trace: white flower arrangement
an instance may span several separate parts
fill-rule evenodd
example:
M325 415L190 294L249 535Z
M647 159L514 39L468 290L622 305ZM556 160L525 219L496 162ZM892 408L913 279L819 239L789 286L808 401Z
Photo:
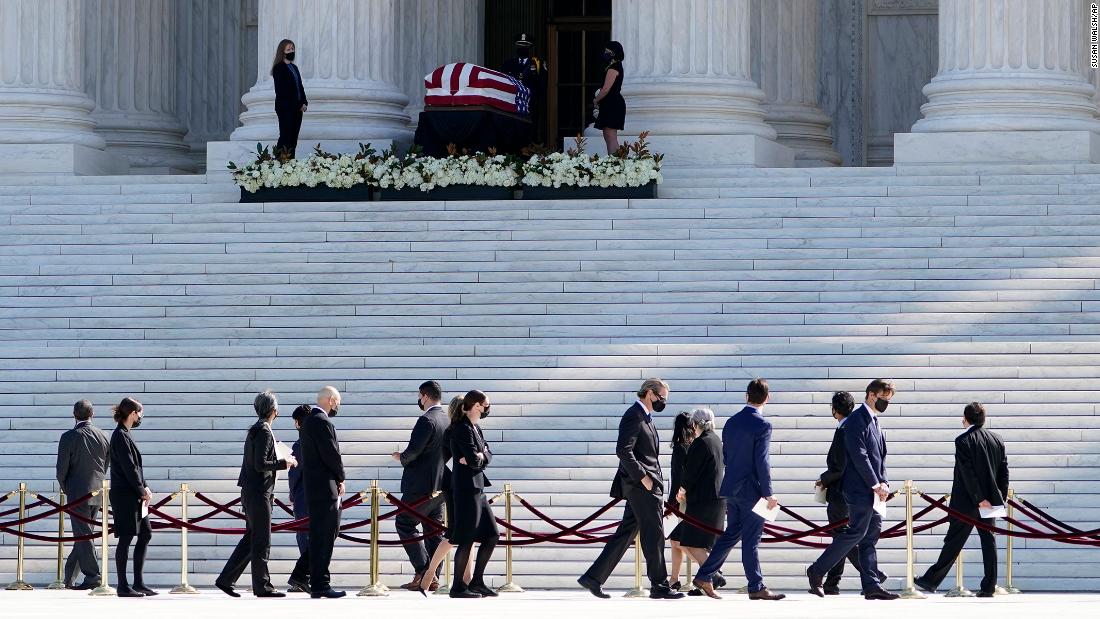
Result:
M393 153L384 153L383 158L373 165L372 175L378 187L388 189L416 188L426 192L438 187L446 187L456 185L469 185L512 188L519 183L518 164L512 157L491 153L458 154L451 148L451 154L442 158L424 156L413 150L401 157Z
M304 159L290 159L284 156L273 155L269 149L257 144L257 159L248 165L238 166L233 162L229 162L228 167L236 184L252 194L262 188L293 187L300 186L315 187L322 185L333 188L349 188L360 184L372 182L373 161L377 158L371 146L360 144L360 152L356 154L333 154L322 151L318 144L313 155Z
M559 152L535 154L523 163L523 184L529 186L554 187L639 187L654 182L658 184L662 183L661 164L664 155L649 153L647 140L648 132L642 132L637 142L623 144L615 153L608 155L588 155L584 153L586 139L578 137L576 148L563 153Z

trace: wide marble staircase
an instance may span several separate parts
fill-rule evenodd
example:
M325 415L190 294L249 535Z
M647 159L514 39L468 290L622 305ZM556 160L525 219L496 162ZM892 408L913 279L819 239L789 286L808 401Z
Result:
M158 496L185 483L221 502L232 498L253 396L265 387L277 390L284 414L274 425L279 439L295 439L288 412L328 383L345 393L337 425L353 491L367 488L372 479L396 492L400 471L388 454L403 447L415 418L416 385L428 378L439 380L449 395L477 387L489 393L494 407L484 426L497 456L489 473L497 492L511 482L518 493L561 522L574 523L608 501L617 421L643 378L656 375L671 383L670 407L657 420L666 441L675 411L709 405L722 420L739 410L746 381L760 375L771 382L772 465L780 500L813 520L825 520L810 494L833 432L827 404L834 389L859 393L872 377L892 378L900 390L885 418L891 476L937 496L947 492L963 404L979 399L1008 445L1014 490L1068 522L1092 529L1100 524L1100 368L1100 166L1043 165L670 172L658 200L241 204L232 185L204 177L0 178L0 494L25 481L36 492L55 493L54 450L76 399L93 400L101 429L111 430L110 406L126 394L145 402L147 420L135 434ZM1100 549L1019 540L1014 548L1016 585L1026 590L1100 589ZM570 587L598 551L592 546L535 545L515 550L515 581L525 587ZM801 590L813 550L780 543L761 550L767 582L774 589ZM209 586L237 538L190 534L191 583ZM157 532L147 569L158 586L179 582L179 533ZM338 586L366 585L369 553L363 546L340 541L332 569ZM55 546L28 543L28 580L41 585L53 580ZM392 586L406 582L410 568L399 546L381 551L383 581ZM272 570L281 586L297 554L292 535L276 534ZM883 542L880 557L891 576L904 576L904 545L896 539ZM917 537L919 567L934 561L944 527ZM14 578L15 538L0 533L0 581ZM629 553L609 585L628 587L634 566ZM545 532L552 529L516 507L519 526ZM972 587L981 573L975 539L967 554ZM736 586L744 583L735 553L726 570ZM502 549L489 571L502 583ZM344 520L367 518L368 509L357 506ZM238 521L214 518L206 524L237 527ZM29 528L56 531L50 518ZM208 510L192 498L192 515ZM618 519L616 508L598 523Z

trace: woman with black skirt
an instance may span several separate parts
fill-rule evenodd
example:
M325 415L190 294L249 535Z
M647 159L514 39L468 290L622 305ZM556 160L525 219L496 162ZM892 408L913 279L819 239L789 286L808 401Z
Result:
M691 412L684 411L675 416L671 449L670 481L667 504L681 510L685 509L676 498L681 487L683 468L689 446L695 435L694 429L691 424ZM683 561L683 552L680 545L680 541L685 525L682 521L674 529L669 536L671 551L671 563L669 575L670 587L674 590L680 590L679 574Z
M449 467L445 466L441 489L444 495L446 520L448 531L435 550L423 574L435 575L438 568L453 546L451 539L454 528L454 511L453 494L451 490L452 481L452 473ZM462 414L463 396L454 396L448 406L448 418L453 419ZM443 437L443 461L451 460L450 440L453 426L449 426L445 431ZM436 590L431 586L437 581L426 577L421 580L419 591L426 597L429 590ZM467 562L463 581L468 584L472 581L471 565Z
M610 41L605 48L601 58L606 64L604 82L592 104L599 110L593 127L602 131L608 155L612 154L619 148L617 132L624 129L626 108L625 101L621 94L621 89L623 81L623 67L624 51L622 45L616 41Z
M719 492L723 477L722 440L714 433L714 413L706 408L692 410L692 425L695 435L687 454L682 475L682 484L679 494L680 500L685 501L687 515L715 529L721 530L724 526L725 502ZM701 565L707 560L709 550L715 542L716 535L685 522L680 541L681 548Z
M141 454L131 436L131 429L139 427L143 417L143 408L140 402L127 396L114 409L114 419L118 424L110 439L110 461L111 481L109 493L110 504L114 518L115 535L118 540L115 557L118 586L117 593L119 597L135 597L156 596L157 592L145 586L143 579L143 567L151 533L148 508L153 496L144 479ZM134 575L132 588L127 578L127 566L129 546L136 536L137 542L134 548Z
M295 156L296 146L304 112L307 110L308 102L305 95L302 76L297 66L292 62L295 58L295 43L288 39L282 39L277 48L271 71L274 83L275 97L275 109L279 125L279 138L275 148L277 154L284 149L292 160Z
M491 461L492 454L478 424L479 420L489 414L490 404L486 395L474 389L465 395L462 406L451 419L452 493L454 508L454 520L449 541L458 547L455 559L455 572L449 595L453 598L496 597L497 593L485 585L484 572L498 541L499 533L491 506L482 489L492 486L484 471ZM475 542L480 544L472 577L468 585L463 578Z

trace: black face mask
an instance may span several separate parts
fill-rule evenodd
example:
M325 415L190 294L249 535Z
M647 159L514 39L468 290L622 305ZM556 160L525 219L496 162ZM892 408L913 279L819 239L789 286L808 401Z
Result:
M887 409L890 401L880 398L878 398L874 404L874 407L878 413L884 413Z
M140 416L136 418L131 427L131 429L135 429L139 427L141 424L143 418Z
M425 407L419 397L417 400L417 404L418 408L422 411L426 410Z
M530 54L530 47L525 47L517 46L515 51L517 56L522 59L528 58Z
M285 58L290 61L293 61L295 58L295 52L292 51L285 54Z
M602 53L601 57L603 61L607 62L611 62L614 58L614 54L606 51Z
M483 419L489 416L490 410L490 406L492 405L486 405L480 415L480 418Z
M330 418L337 416L338 411L339 409L339 405L337 405L329 409L328 413L327 413Z
M666 405L666 399L656 399L652 404L652 408L654 412L661 412L665 409Z

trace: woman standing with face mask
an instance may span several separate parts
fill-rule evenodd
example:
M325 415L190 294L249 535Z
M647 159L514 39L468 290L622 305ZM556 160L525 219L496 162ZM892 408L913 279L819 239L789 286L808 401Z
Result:
M489 414L490 404L485 393L473 389L464 396L462 405L451 418L452 487L454 515L450 540L458 549L455 558L454 576L449 595L453 598L469 598L494 597L499 595L484 583L484 572L500 536L491 507L483 489L492 485L484 472L493 456L478 424L479 420ZM472 549L475 542L480 544L472 577L468 585L463 577L471 557Z
M621 88L623 80L623 67L624 51L622 45L616 41L610 41L605 48L601 57L602 61L606 64L604 82L593 102L594 106L598 108L598 115L594 124L594 128L602 130L608 154L612 153L619 148L617 132L624 129L626 108L624 99L621 94Z
M302 77L298 68L293 62L296 53L294 41L284 39L278 44L271 72L274 81L275 99L275 110L278 118L280 135L276 147L276 153L285 150L290 158L294 158L299 133L304 113L307 109L308 103L304 90Z
M141 454L131 436L131 430L138 427L141 423L143 410L141 403L127 396L114 409L114 419L118 424L110 439L110 461L111 481L109 493L110 504L114 517L114 533L118 540L115 557L118 584L117 593L119 597L134 597L155 596L157 592L145 586L143 579L143 567L151 532L148 509L152 496L144 478ZM127 567L129 546L136 536L137 542L134 551L134 575L132 588L127 578Z

